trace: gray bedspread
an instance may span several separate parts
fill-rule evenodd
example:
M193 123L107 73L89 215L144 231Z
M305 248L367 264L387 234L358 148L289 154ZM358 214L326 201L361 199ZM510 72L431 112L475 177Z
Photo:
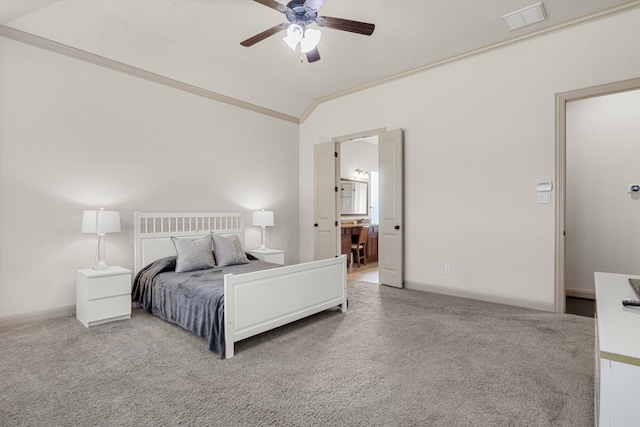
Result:
M222 359L225 353L224 316L224 274L236 274L278 267L277 265L260 261L252 261L247 264L178 273L175 272L175 256L161 259L150 264L138 273L134 281L132 292L132 300L139 304L148 312L184 328L208 340L209 350L218 353Z

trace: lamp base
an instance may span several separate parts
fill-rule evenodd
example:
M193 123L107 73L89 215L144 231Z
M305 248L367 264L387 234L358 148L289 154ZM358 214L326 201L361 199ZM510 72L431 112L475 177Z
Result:
M111 268L111 266L107 265L107 263L101 257L92 268L95 270L107 270Z
M107 270L111 267L107 265L105 259L105 233L98 233L99 238L98 240L98 244L96 258L96 264L92 268L95 270Z
M266 248L266 244L265 246L266 241L265 236L265 226L261 226L262 229L261 242L260 250L265 250Z

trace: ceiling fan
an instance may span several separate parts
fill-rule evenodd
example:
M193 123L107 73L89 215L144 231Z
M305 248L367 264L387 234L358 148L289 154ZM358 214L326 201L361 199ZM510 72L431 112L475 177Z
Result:
M328 28L370 36L376 28L374 24L326 16L318 16L318 9L324 4L325 0L291 0L286 6L274 0L253 0L256 2L276 10L284 14L289 22L276 25L239 43L243 46L248 47L286 29L288 35L283 39L294 51L299 43L301 47L301 51L306 54L308 63L318 61L320 57L317 46L321 37L320 31L307 26L314 23L321 27Z

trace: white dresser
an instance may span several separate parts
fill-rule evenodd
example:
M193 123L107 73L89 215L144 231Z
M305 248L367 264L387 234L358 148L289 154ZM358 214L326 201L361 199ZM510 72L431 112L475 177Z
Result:
M625 298L638 299L628 282L629 277L640 278L640 276L595 272L595 279L597 312L596 327L596 381L595 406L596 426L629 427L640 426L640 308L624 307L621 302Z
M130 319L131 315L131 271L122 267L114 266L104 270L82 269L77 271L76 304L76 317L83 325L87 327L118 320Z

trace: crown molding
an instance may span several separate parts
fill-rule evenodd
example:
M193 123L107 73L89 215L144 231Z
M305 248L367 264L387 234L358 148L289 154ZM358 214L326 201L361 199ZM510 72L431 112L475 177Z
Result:
M216 101L293 123L299 124L299 118L227 96L193 85L117 61L79 49L42 37L0 24L0 36L53 52L129 75L153 82Z
M567 29L576 26L595 21L640 8L640 0L633 0L628 2L586 15L529 33L480 48L435 62L427 64L396 74L379 79L316 99L300 117L300 123L303 123L320 104L379 86L438 67L462 60L471 57L545 35Z
M504 47L576 26L588 23L640 8L640 0L632 0L615 6L516 37L418 67L318 98L305 110L299 118L294 116L270 109L211 91L120 62L19 30L0 24L0 36L41 48L110 69L180 90L223 103L296 124L304 123L320 104L360 92L417 74L432 69Z

